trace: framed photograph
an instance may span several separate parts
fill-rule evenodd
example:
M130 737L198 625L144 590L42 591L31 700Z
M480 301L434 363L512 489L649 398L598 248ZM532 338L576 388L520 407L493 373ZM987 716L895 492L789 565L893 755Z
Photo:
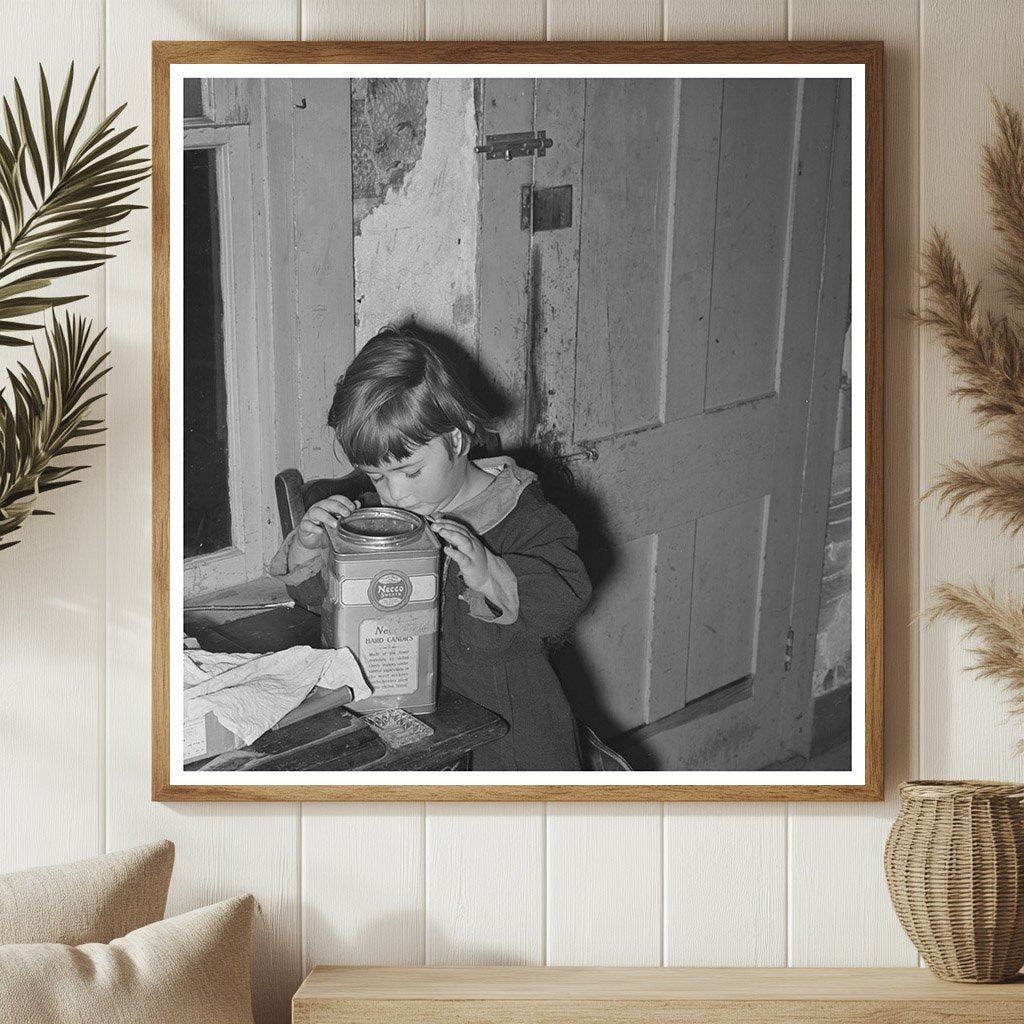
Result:
M153 43L154 800L873 800L882 798L882 313L882 43L278 43Z

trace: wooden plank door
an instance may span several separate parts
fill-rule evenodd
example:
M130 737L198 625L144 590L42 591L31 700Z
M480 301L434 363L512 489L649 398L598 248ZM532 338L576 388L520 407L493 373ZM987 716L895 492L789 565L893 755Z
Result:
M485 83L483 131L545 130L556 142L544 158L484 164L481 283L481 358L500 389L521 397L505 420L504 433L533 465L571 471L575 486L570 501L595 586L595 598L557 664L579 714L606 736L618 736L639 766L669 769L754 769L806 747L831 444L849 294L848 98L832 80L594 80ZM523 230L519 201L524 184L538 190L572 185L571 226Z

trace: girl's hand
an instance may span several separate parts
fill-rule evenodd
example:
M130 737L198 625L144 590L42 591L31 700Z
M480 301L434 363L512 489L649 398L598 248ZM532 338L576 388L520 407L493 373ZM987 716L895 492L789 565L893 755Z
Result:
M482 591L490 581L490 573L488 565L486 549L478 537L460 523L448 520L439 520L431 523L431 528L444 540L446 552L458 566L462 577L467 587L473 590Z
M339 495L329 497L315 503L307 511L297 526L295 539L304 548L317 550L326 545L327 540L322 526L333 526L339 518L345 518L359 507L359 503Z

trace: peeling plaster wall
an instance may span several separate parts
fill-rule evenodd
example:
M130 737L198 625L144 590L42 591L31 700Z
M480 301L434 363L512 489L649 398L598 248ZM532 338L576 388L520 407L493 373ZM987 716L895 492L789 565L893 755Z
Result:
M351 83L351 116L353 213L357 235L364 217L383 202L390 188L400 189L407 174L421 158L425 138L428 79L376 79L353 79Z
M474 152L476 125L473 83L470 79L432 79L427 82L425 132L418 156L416 90L393 90L379 111L372 110L373 98L363 85L365 99L364 118L376 121L379 141L375 148L377 180L386 182L383 201L362 195L355 241L356 341L357 349L387 323L395 324L411 318L429 328L451 334L473 346L476 335L476 242L479 204L478 157ZM387 145L395 147L394 160L387 157ZM358 85L352 93L358 103Z

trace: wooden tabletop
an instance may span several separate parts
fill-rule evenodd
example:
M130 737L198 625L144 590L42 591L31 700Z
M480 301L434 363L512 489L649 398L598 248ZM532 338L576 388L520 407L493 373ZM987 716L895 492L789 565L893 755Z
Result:
M432 735L410 745L391 749L366 725L343 708L330 706L330 694L313 692L300 708L323 699L326 707L318 713L267 732L249 746L223 755L217 765L224 770L272 771L416 771L440 769L457 761L470 750L505 735L507 723L498 715L463 696L442 688L438 693L436 711L416 716L433 730ZM185 629L205 650L264 653L299 645L320 647L320 617L291 605L279 580L258 580L187 603L184 612ZM204 762L195 762L189 769L200 767ZM279 602L276 607L259 607Z
M811 998L848 1001L870 999L988 1001L1014 999L1024 1014L1024 975L1012 983L973 985L944 981L925 969L818 968L546 967L426 967L314 966L295 998L371 1000L522 1000L579 999L603 1001L634 1000L786 1000Z
M1008 1024L1024 1020L1024 980L996 985L959 984L941 980L923 969L531 967L367 967L321 966L314 968L293 999L293 1024L510 1024L745 1024L953 1024Z

